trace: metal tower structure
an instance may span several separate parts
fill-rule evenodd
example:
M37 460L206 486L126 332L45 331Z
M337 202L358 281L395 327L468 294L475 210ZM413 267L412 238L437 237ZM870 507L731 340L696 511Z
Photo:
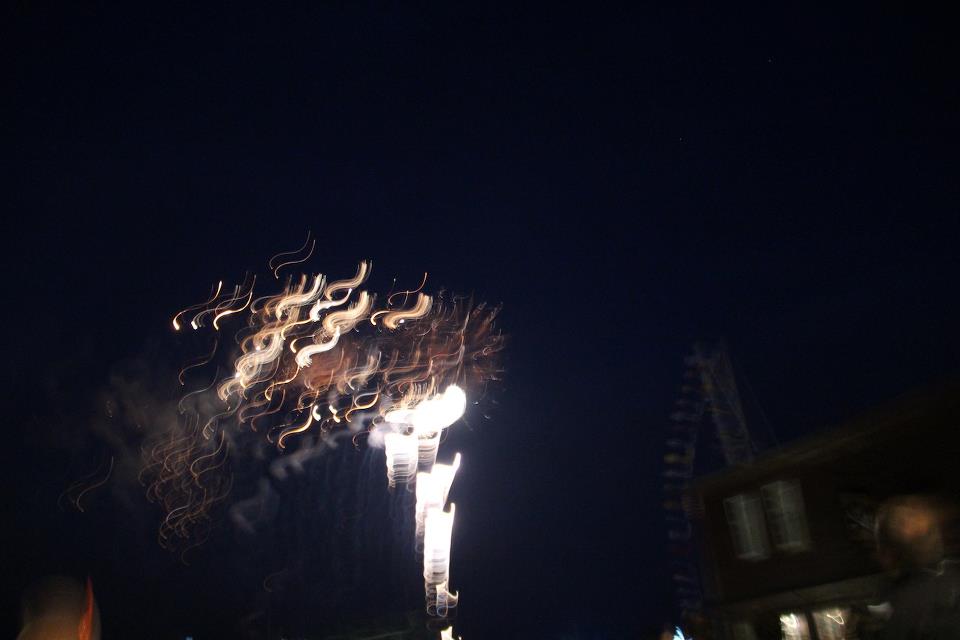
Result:
M726 467L750 464L756 452L756 447L748 431L731 361L723 343L711 347L701 344L694 345L693 353L685 359L686 369L680 395L670 416L664 459L664 505L675 602L682 619L697 614L702 610L702 591L691 522L700 506L692 503L688 493L690 483L696 474L716 469L696 469L697 449L704 426L704 416L708 415Z

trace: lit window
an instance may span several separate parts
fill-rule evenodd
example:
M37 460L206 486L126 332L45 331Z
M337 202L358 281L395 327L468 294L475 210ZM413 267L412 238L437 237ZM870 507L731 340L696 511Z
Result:
M803 497L799 483L795 481L778 481L765 485L762 489L763 499L771 529L772 538L777 549L789 552L799 552L809 548L810 543L805 514Z
M842 640L846 637L845 633L847 621L850 617L850 610L846 608L831 608L821 610L813 613L814 624L816 628L817 634L820 640Z
M746 560L761 560L769 556L769 550L761 500L757 493L736 495L725 500L724 505L730 531L737 557Z
M811 640L810 631L806 615L802 613L786 613L780 615L780 623L782 640Z

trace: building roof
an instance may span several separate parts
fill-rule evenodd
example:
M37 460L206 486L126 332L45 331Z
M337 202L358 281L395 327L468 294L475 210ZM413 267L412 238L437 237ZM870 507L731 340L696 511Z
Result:
M960 426L960 379L951 379L936 385L909 392L865 412L848 421L763 453L750 464L726 469L700 477L693 482L693 489L700 493L721 491L730 486L737 486L776 472L786 467L808 464L820 464L860 453L894 437L903 436L906 426L919 437L949 426Z

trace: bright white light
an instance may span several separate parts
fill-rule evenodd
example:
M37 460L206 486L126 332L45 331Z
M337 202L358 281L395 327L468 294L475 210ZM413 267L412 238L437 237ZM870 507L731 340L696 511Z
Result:
M389 432L384 437L388 482L390 487L394 487L398 483L405 484L414 478L418 464L418 438L412 434L406 435L395 432Z
M422 401L411 408L390 409L384 416L385 421L393 424L413 426L416 433L423 436L432 437L451 425L463 416L466 406L466 396L464 391L456 385L450 385L444 392L433 397Z
M434 585L445 583L449 576L450 551L452 530L455 514L455 505L451 503L449 512L439 507L434 507L427 510L425 518L424 561L424 578L426 583Z
M457 605L457 595L448 590L450 543L455 505L450 505L449 513L443 510L452 483L460 463L460 454L456 454L453 464L434 464L441 432L462 417L466 407L466 395L460 387L451 384L444 392L418 404L411 410L388 414L388 423L396 420L413 426L419 449L419 462L422 468L429 470L417 474L416 548L423 549L426 611L428 615L445 617L450 609Z
M786 613L780 615L780 623L783 640L809 640L811 637L805 614Z
M452 384L442 393L420 402L411 408L398 408L387 411L384 416L385 422L393 426L396 432L412 427L417 442L419 470L429 471L434 465L442 431L458 420L464 413L466 406L466 395L460 387Z
M850 610L845 608L829 608L813 612L814 626L816 627L817 635L821 640L843 640L847 635L845 632L846 621L850 616Z
M447 615L449 609L457 605L457 595L448 591L451 537L456 505L451 504L449 512L437 507L428 509L425 516L424 549L424 571L426 606L427 614L443 617Z
M420 550L424 542L425 524L426 515L430 509L442 509L446 503L450 488L460 465L461 455L457 453L452 464L435 464L430 472L417 472L416 495L416 532L417 550Z
M453 628L452 626L445 629L441 630L441 640L460 640L453 636Z
M413 409L393 409L386 412L384 416L384 420L389 423L397 425L402 425L404 426L412 424L412 418L414 411Z
M430 434L438 432L452 424L462 417L466 407L466 396L463 390L455 385L451 385L441 394L431 399L424 401L417 405L411 418L417 434Z
M419 464L419 469L423 471L430 471L435 464L440 441L440 432L428 435L418 435Z

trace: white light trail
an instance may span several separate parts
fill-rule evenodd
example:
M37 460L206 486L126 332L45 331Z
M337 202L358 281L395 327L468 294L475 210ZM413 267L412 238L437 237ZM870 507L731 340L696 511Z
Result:
M440 441L440 432L427 435L418 435L419 469L425 471L430 471L433 467L436 459Z
M384 437L388 483L390 487L395 487L398 483L406 484L412 480L416 474L418 463L418 442L416 436L403 434L395 432L389 432Z
M431 509L437 508L442 509L446 502L453 481L461 462L461 455L457 453L452 464L436 464L430 472L417 472L416 495L416 539L418 552L423 548L424 540L426 514Z
M450 385L442 394L419 403L414 410L411 420L417 434L430 434L438 432L448 427L461 418L466 408L466 396L463 390L457 385Z
M441 630L441 640L460 640L459 638L455 638L453 634L453 627L451 626Z
M427 510L425 517L424 546L424 572L426 607L428 615L445 617L450 609L457 605L457 594L449 591L448 587L450 560L451 537L456 505L451 503L449 512L435 507Z
M179 404L184 420L178 424L178 437L160 441L147 451L144 475L149 478L148 496L162 503L167 517L161 527L161 545L186 547L193 532L200 531L214 502L227 499L232 478L227 465L229 447L260 439L226 437L234 424L261 434L295 465L311 446L321 446L330 436L368 433L371 446L384 445L388 484L416 494L416 549L423 553L427 613L444 618L458 597L448 590L453 504L445 511L449 493L461 461L459 452L450 464L437 464L443 432L464 416L467 399L464 389L484 388L485 383L500 378L496 355L503 348L503 337L493 324L500 308L475 305L463 297L422 293L428 274L416 289L389 293L379 308L375 293L361 290L371 271L370 261L361 261L353 277L331 281L321 273L290 275L282 286L282 291L255 296L256 276L226 290L221 280L206 301L186 308L172 318L176 332L188 322L195 331L207 326L215 333L213 351L182 369L177 379L183 385L185 371L213 363L218 349L230 363L225 374L215 373L214 387L218 403L199 405L190 414ZM275 279L286 266L304 263L312 256L316 241L309 236L300 250L275 255L268 265ZM316 445L306 435L314 432L321 445ZM453 640L452 628L442 636ZM226 325L241 325L235 332Z
M298 366L302 368L307 367L311 364L313 355L331 350L337 345L340 335L339 328L336 328L330 339L325 342L319 342L302 348L296 355L296 362Z

